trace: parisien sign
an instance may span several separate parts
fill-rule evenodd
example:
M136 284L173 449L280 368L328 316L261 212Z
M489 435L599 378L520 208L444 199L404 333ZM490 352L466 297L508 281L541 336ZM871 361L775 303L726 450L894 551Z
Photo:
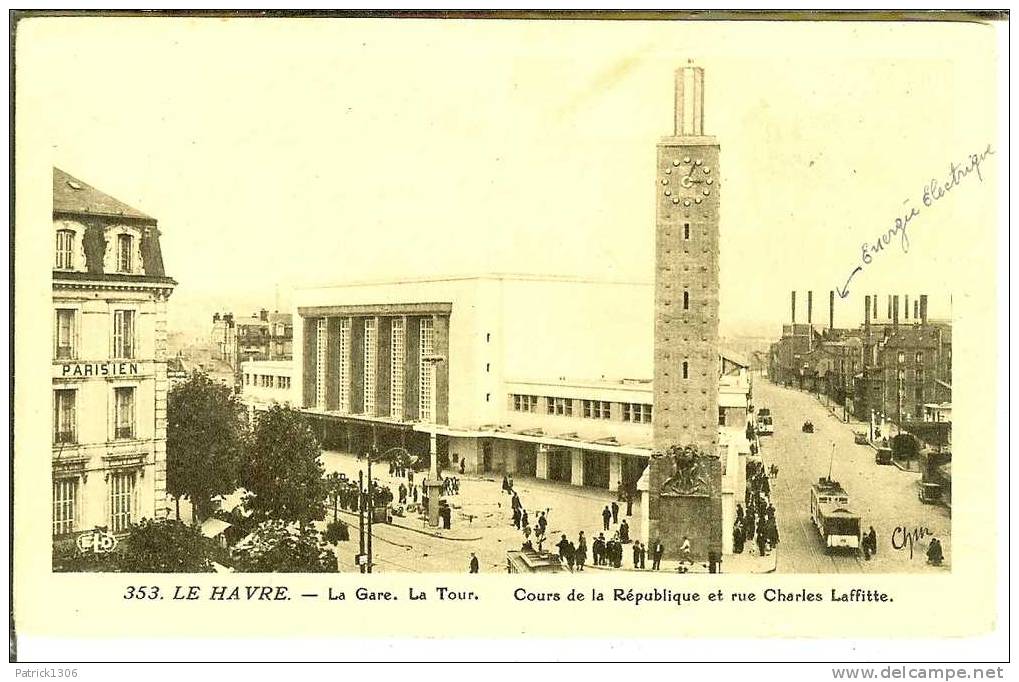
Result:
M131 376L139 374L139 363L135 362L112 361L96 363L63 363L60 371L60 377L94 377Z

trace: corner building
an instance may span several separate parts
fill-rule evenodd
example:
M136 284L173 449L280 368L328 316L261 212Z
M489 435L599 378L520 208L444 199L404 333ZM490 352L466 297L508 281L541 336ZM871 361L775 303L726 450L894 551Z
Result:
M53 498L52 534L56 540L72 538L76 533L101 527L118 534L143 518L166 517L166 393L167 301L177 283L164 272L156 220L56 168L53 173L53 237L56 249L53 270L53 343L52 354L53 432L52 460Z

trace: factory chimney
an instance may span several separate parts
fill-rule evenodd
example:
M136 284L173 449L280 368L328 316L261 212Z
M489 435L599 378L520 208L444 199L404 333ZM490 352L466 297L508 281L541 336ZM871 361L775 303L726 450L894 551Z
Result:
M796 322L796 296L795 291L791 291L791 321L794 326Z
M903 314L903 319L908 320L910 316L909 311L909 294L904 295Z
M892 316L892 295L887 295L887 312L886 321L891 320Z
M893 306L893 328L897 329L899 320L899 295L892 296Z
M920 296L920 303L919 308L921 324L926 324L928 311L927 310L927 296L928 295L924 294Z
M675 109L675 136L703 136L703 94L704 72L703 68L697 67L684 67L676 70Z
M812 324L812 290L807 292L807 321L808 325Z
M865 334L868 339L870 335L871 312L872 295L865 295Z
M835 294L834 290L831 290L829 297L829 329L832 330L834 329L834 316Z
M913 319L915 320L919 319L919 315L918 311L919 309L919 305L918 301L914 298L913 305Z

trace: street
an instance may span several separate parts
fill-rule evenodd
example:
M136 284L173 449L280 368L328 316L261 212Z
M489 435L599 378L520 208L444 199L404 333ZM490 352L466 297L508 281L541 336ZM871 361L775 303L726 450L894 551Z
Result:
M478 556L481 572L506 572L506 551L520 548L524 536L511 523L510 497L501 491L501 477L488 476L461 476L460 495L444 496L453 509L452 528L448 531L429 527L415 515L397 519L399 524L374 524L373 529L373 551L376 572L466 572L471 551ZM601 511L615 498L606 490L584 488L530 478L517 478L513 484L534 527L538 511L545 511L549 522L544 549L553 549L563 533L574 543L581 529L588 539L588 564L593 540L602 529ZM342 472L356 481L359 470L365 468L366 462L345 453L325 450L321 458L327 472ZM350 541L338 543L342 571L355 570L354 557L358 550L358 520L356 514L340 512L340 517L350 526ZM401 482L388 476L388 464L384 462L372 466L373 478L395 491ZM621 504L619 521L627 520L632 538L639 532L639 507L634 505L632 517L625 517L625 504ZM606 537L619 528L618 524L612 524ZM624 565L630 566L630 557L624 553ZM415 483L420 483L424 474L415 475ZM456 475L455 471L444 471L445 476ZM327 515L327 521L333 519L331 510Z
M877 465L874 460L875 450L869 446L854 444L852 427L833 416L813 394L778 386L759 376L754 386L756 408L770 408L774 422L774 435L761 437L762 454L766 463L778 465L780 477L772 481L772 498L777 509L780 537L777 567L779 573L930 572L947 571L951 561L951 519L949 510L943 506L922 504L918 498L919 474L902 471L893 465ZM819 478L827 476L830 462L832 478L840 482L850 496L850 508L860 516L863 533L872 525L877 533L877 555L867 562L862 555L825 555L822 541L810 518L810 486ZM931 537L937 537L944 547L945 565L939 568L927 565L925 552ZM808 420L814 423L814 433L803 433L800 427Z

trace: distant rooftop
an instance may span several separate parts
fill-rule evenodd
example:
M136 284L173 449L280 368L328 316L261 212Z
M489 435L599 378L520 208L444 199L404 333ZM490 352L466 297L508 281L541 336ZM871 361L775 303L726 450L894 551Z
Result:
M53 167L53 211L56 212L130 218L154 222L154 218L110 196L60 169Z
M326 282L301 288L298 290L309 290L344 287L401 284L416 284L430 282L444 282L476 280L542 281L546 282L614 284L634 286L652 286L653 282L644 280L629 280L614 278L605 278L529 273L470 273L399 278L394 277L340 282Z

